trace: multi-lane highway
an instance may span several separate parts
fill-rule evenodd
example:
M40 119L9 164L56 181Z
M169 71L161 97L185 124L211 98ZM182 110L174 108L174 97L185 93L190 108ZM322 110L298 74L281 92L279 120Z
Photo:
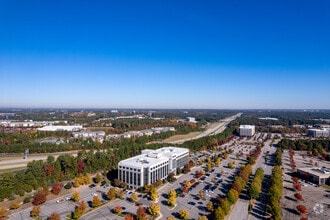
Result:
M203 137L208 136L212 134L218 134L225 130L227 126L229 123L242 115L242 113L239 113L237 114L221 120L219 122L213 123L211 124L207 130L202 132L196 136L192 138L187 138L170 142L168 143L175 144L181 144L187 141L198 139Z

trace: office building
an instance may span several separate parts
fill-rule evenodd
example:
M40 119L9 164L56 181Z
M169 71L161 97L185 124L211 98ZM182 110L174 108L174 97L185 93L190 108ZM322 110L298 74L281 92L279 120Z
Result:
M330 137L330 129L308 129L307 133L309 135L307 136L316 137Z
M320 185L329 184L330 182L330 170L324 167L321 168L317 167L313 167L315 168L298 168L297 171L300 177L306 180L315 184Z
M141 155L140 155L123 160L118 163L118 179L134 189L141 187L147 184L152 184L158 180L162 180L166 178L168 174L172 172L176 174L176 168L183 168L184 165L188 163L189 159L189 149L184 148L172 147L164 147L156 150L145 149L147 150L142 150Z
M253 136L255 133L255 126L253 125L240 125L239 130L240 137L241 136Z

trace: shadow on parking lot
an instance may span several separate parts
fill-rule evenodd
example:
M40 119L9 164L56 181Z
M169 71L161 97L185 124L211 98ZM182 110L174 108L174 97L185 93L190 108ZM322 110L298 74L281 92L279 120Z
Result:
M285 196L284 198L289 200L292 201L296 202L297 200L292 198L288 196Z
M297 210L290 208L286 208L288 207L284 208L285 210L291 213L296 215L300 215L300 214Z

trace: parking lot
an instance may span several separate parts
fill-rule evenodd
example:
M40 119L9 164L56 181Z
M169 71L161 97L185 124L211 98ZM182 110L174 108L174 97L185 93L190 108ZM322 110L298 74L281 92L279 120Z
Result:
M330 198L326 196L329 195L330 191L321 186L318 186L312 183L300 180L302 187L301 193L305 201L298 202L294 196L295 191L293 188L292 173L290 163L289 155L288 151L284 151L282 158L283 169L284 175L284 187L282 201L282 207L283 219L300 219L300 215L296 210L296 206L299 204L303 204L307 209L308 214L307 215L308 219L319 220L326 220L330 219ZM319 166L325 166L329 167L329 162L322 161L315 158L306 157L304 158L299 154L301 153L296 150L294 158L297 168L302 167L312 167L309 160L313 160L313 162L317 162ZM306 152L301 152L304 154Z
M192 186L190 190L187 194L183 194L177 198L177 205L171 210L167 205L167 194L170 189L180 189L184 181L194 179L196 171L206 170L206 164L198 165L192 168L191 172L179 175L176 182L166 184L159 188L158 192L159 196L158 202L161 206L161 212L164 219L170 216L177 217L178 212L183 208L189 211L190 218L197 218L198 215L208 215L209 213L206 208L206 204L210 201L216 204L216 198L225 196L234 179L234 175L238 172L241 165L246 163L246 156L250 151L255 149L257 144L263 140L264 134L259 134L254 138L236 138L214 151L197 152L196 154L191 155L191 159L197 164L201 159L204 160L209 157L222 153L226 150L231 152L226 159L222 159L221 164L213 168L212 171L203 176L196 184ZM112 209L118 205L124 208L123 213L130 213L135 214L138 207L133 204L129 199L131 195L128 190L124 195L124 199L117 199L84 215L81 219L120 219L122 218L112 213ZM72 196L67 195L57 204L56 200L48 201L41 208L41 218L47 218L53 212L58 212L63 220L69 214L74 211L76 204L64 198ZM106 201L106 194L110 188L96 186L94 187L86 187L80 190L80 201L84 200L89 205L94 195L98 195L100 199ZM10 215L10 219L31 219L30 214L31 208ZM137 202L147 208L152 202L140 194ZM228 162L235 162L233 168L228 167ZM202 198L199 197L199 191L203 190L204 194Z

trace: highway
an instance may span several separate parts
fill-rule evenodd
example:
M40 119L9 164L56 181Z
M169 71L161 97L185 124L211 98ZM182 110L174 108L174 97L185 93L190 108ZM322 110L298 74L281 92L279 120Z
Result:
M192 138L188 138L174 141L168 143L175 144L181 144L187 141L198 139L203 137L208 136L212 134L218 134L225 130L227 126L229 123L242 115L242 113L239 113L237 114L221 120L219 122L213 123L211 125L207 130L202 132L196 136Z

